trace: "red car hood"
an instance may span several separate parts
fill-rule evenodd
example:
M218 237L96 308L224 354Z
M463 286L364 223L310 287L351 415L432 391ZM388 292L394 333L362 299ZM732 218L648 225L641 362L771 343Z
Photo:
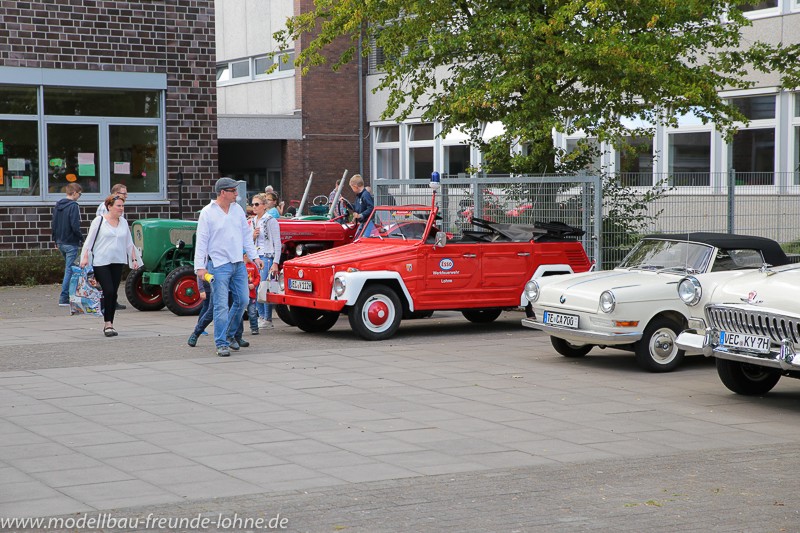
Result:
M381 263L386 264L385 258L397 255L407 254L422 243L419 242L410 243L401 241L383 241L372 239L366 241L364 240L297 258L287 261L286 266L313 268L321 268L335 266L346 268L352 265L360 269L368 265L371 259L381 258Z

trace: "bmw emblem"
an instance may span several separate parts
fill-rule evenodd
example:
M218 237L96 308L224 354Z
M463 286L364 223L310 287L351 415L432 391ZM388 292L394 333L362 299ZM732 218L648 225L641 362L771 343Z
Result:
M563 304L566 302L566 299L564 295L561 295L559 299L559 301L562 305Z

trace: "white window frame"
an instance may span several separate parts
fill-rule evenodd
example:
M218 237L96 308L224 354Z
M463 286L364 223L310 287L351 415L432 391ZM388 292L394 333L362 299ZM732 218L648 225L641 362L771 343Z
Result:
M261 59L268 58L271 54L264 53L244 58L239 58L221 61L216 64L217 69L227 67L228 74L227 79L217 80L217 87L223 87L260 81L286 78L295 76L295 69L292 63L294 59L295 51L293 48L276 54L271 65L277 65L274 71L267 73L256 73L256 60ZM232 78L233 65L244 61L248 61L248 76ZM288 55L291 59L284 65L282 58Z
M739 91L723 94L729 101L733 98L744 98L773 95L775 99L775 113L773 119L751 119L748 124L737 122L735 124L739 131L762 129L773 129L774 133L773 184L765 185L739 185L739 187L748 187L748 190L754 190L758 188L770 187L778 185L777 180L779 179L780 137L780 132L778 128L778 119L781 113L781 102L778 89L759 89L747 91ZM731 169L732 146L732 142L723 142L722 147L721 160L726 172Z
M771 17L778 16L782 15L783 11L783 4L784 0L777 0L777 7L765 8L744 12L743 11L743 15L747 18L752 20Z

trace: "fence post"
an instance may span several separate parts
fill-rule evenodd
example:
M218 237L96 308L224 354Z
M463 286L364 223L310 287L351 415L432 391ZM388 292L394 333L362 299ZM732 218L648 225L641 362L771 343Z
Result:
M603 270L603 257L602 248L603 244L602 223L602 178L599 174L595 174L593 183L594 187L594 248L596 265L595 270Z
M727 223L728 233L732 235L735 231L734 219L735 221L735 196L736 174L735 169L729 169L728 174L728 188L727 193L728 209L727 214L728 218Z

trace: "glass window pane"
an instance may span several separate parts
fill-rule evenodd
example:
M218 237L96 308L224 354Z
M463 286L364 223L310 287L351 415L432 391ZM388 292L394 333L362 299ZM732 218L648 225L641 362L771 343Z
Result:
M135 117L156 118L160 116L160 100L158 91L147 91L100 89L91 89L44 87L44 111L46 115L125 117Z
M730 167L736 171L736 183L742 185L771 185L774 180L775 129L753 129L739 131L734 137L730 151Z
M39 179L38 125L37 121L23 121L1 120L0 125L0 141L3 147L0 157L0 167L2 171L2 177L0 177L0 196L31 196L40 194Z
M775 119L775 111L776 99L775 95L767 95L765 96L734 98L730 100L732 105L736 107L745 117L751 120L766 119Z
M800 185L800 126L794 128L794 164L793 168L794 172L794 185Z
M445 167L447 174L451 176L456 176L459 174L466 173L467 169L470 165L470 147L467 145L456 145L452 146L444 146Z
M778 7L778 0L765 0L763 1L757 2L750 4L738 5L739 9L743 12L749 12L758 10L769 9Z
M111 184L123 183L127 186L129 193L147 192L151 193L158 192L160 178L158 136L158 128L154 126L109 126L109 137Z
M414 141L433 140L433 124L429 123L430 124L417 124L411 125L410 140Z
M222 82L230 80L230 71L228 63L223 65L218 65L216 71L216 78L218 82Z
M84 193L100 193L99 176L99 160L98 156L99 142L98 125L72 124L48 124L47 129L48 155L48 192L53 193L60 193L69 182L78 182L82 187Z
M795 92L794 98L795 102L794 111L794 116L796 117L800 117L800 92L796 93ZM800 0L797 1L800 2Z
M0 86L0 114L19 114L34 115L38 114L37 105L36 87L13 86Z
M250 77L250 67L249 60L246 60L233 63L231 63L231 76L233 79L245 77Z
M376 179L399 179L399 149L395 148L396 149L378 149L376 152L377 163L376 174Z
M254 60L254 75L259 76L266 75L268 71L273 64L273 61L271 57L259 57Z
M626 140L629 146L622 147L616 151L617 161L617 171L620 177L622 184L626 186L649 186L653 184L653 143L652 138L639 137L633 138L629 136Z
M295 56L294 52L290 52L280 57L279 71L289 71L294 70L295 66L294 65L294 60Z
M584 166L584 170L588 172L600 172L602 166L601 155L596 138L590 138L588 141L588 145L587 149L592 151L592 156L591 161ZM566 150L567 154L575 151L579 144L583 144L586 140L582 138L572 138L567 140L567 145Z
M420 148L411 148L409 151L409 179L419 179L430 180L431 173L433 172L433 147L424 147Z
M376 128L376 142L380 143L389 142L399 142L399 126L384 126Z
M669 135L669 172L674 186L708 186L710 182L710 166L711 132L698 132L696 133L673 133Z

